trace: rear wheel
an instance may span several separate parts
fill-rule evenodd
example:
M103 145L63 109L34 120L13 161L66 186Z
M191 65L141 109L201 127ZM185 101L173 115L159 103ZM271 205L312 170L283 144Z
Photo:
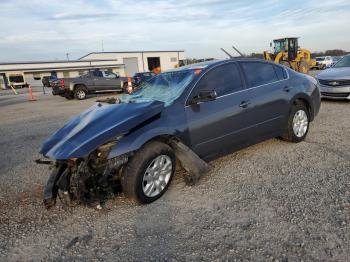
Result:
M171 147L163 143L157 141L153 141L146 144L138 151L136 153L129 162L126 168L125 173L122 179L122 187L125 195L143 204L150 203L158 199L165 193L169 186L175 171L176 165L175 156Z
M309 111L304 103L298 102L300 103L298 103L292 107L289 117L286 131L282 138L283 139L287 141L296 143L300 142L304 140L308 132L309 128L309 123L310 115Z
M305 61L301 61L298 65L298 71L302 73L307 74L309 71L309 66L307 62Z
M79 100L82 100L86 98L87 92L85 87L83 86L77 86L75 89L74 93L74 97Z

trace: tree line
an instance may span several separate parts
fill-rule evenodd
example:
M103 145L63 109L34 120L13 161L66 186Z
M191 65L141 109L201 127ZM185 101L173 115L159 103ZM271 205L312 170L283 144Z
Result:
M323 52L312 52L311 55L312 58L323 56L342 56L348 54L350 54L350 52L344 51L346 50L338 49L334 49L330 50L327 50ZM258 58L263 58L263 54L261 53L252 53L247 57Z

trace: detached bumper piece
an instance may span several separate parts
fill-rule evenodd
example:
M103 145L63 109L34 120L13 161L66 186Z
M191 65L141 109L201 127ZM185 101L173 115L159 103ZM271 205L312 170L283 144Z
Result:
M171 145L174 150L176 155L180 161L183 167L188 173L189 174L185 176L185 181L187 185L193 185L198 182L198 181L202 175L206 174L209 170L209 165L204 161L195 153L189 148L181 142L175 139L171 141Z
M44 197L43 202L46 208L48 209L52 207L56 204L56 201L58 193L58 189L57 182L60 177L62 173L62 167L60 166L56 166L51 173L46 186L44 190Z

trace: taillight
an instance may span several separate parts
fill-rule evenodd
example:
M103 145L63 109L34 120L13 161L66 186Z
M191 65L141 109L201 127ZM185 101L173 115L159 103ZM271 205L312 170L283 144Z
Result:
M60 87L63 88L64 88L65 84L64 80L62 78L60 81Z

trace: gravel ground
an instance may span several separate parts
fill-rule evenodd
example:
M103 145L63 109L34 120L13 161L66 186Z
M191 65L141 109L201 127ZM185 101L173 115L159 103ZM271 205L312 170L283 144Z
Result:
M71 117L94 103L94 98L83 101L68 101L63 98L37 94L37 102L27 102L25 95L1 97L0 102L1 113L0 118L0 151L2 159L0 166L0 261L25 261L148 260L200 261L206 260L308 261L312 260L329 261L349 261L350 247L350 102L323 101L320 113L312 125L305 143L293 144L273 139L210 162L213 170L192 187L186 186L180 170L167 193L159 200L147 206L136 205L121 195L107 201L103 210L82 206L67 208L60 204L48 212L42 206L42 193L49 174L47 167L34 164L33 160L39 157L38 150L45 139Z

